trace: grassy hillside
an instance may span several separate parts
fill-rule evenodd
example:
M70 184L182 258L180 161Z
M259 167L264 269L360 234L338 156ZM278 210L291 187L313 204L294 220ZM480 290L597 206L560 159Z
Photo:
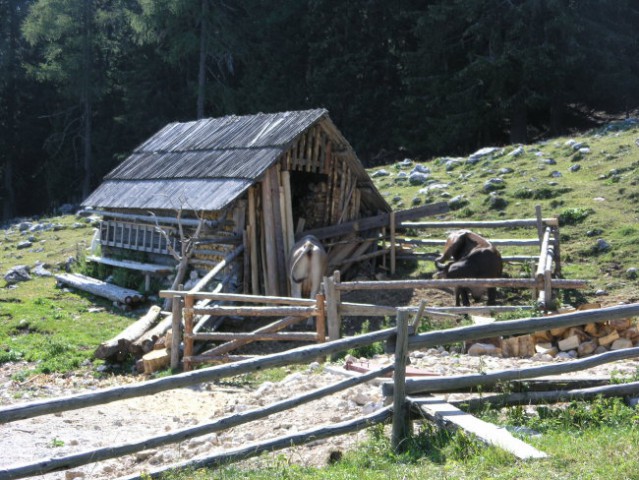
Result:
M597 290L605 290L609 294L597 296L597 301L607 304L638 299L636 273L631 269L639 267L639 174L639 129L636 122L629 120L578 136L558 138L537 144L499 148L484 156L457 158L443 157L405 165L398 163L382 167L389 176L374 176L380 168L370 169L376 184L392 205L405 207L432 202L449 201L452 211L443 218L458 220L470 219L476 220L535 218L535 205L541 205L543 217L558 216L560 220L561 250L564 277L587 279L592 287L583 292L592 301ZM430 170L425 185L413 185L402 172L409 173L417 164ZM530 230L502 232L491 230L482 233L500 238L532 237ZM442 239L446 234L440 230L428 235Z
M56 280L51 276L39 276L35 274L35 266L40 263L52 274L65 270L71 256L74 260L70 268L80 269L86 246L90 243L93 233L90 223L73 215L20 222L0 231L0 272L3 276L12 268L18 265L25 265L31 268L31 280L10 285L0 279L0 363L24 360L37 363L33 372L69 371L90 360L97 345L123 329L138 312L128 314L114 307L110 303L86 294L56 288ZM31 246L23 246L28 241Z
M482 158L438 158L419 163L430 171L424 185L412 185L407 175L418 163L386 165L389 176L375 177L376 184L396 209L430 202L449 201L452 209L444 218L464 220L534 217L535 205L541 204L544 216L559 216L561 221L561 247L565 277L589 279L591 287L584 292L586 300L596 300L608 305L621 301L637 301L637 280L629 269L639 266L639 196L637 168L639 164L639 128L631 121L579 136L559 138L540 144L500 148ZM54 278L32 275L33 280L10 286L0 279L0 362L23 360L38 362L36 371L68 371L89 360L98 344L123 329L139 312L124 313L107 302L89 295L56 288ZM4 274L15 265L27 265L33 269L39 261L54 273L64 269L69 256L80 260L94 232L89 223L72 215L31 221L47 226L40 230L21 229L18 223L0 231L0 273ZM531 237L531 230L500 231L478 232L503 237ZM433 264L427 262L409 275L428 275ZM444 238L445 232L439 230L423 234L434 238ZM602 250L598 247L598 239L603 239L610 247ZM32 246L19 249L20 243L30 239ZM607 295L595 296L596 290L607 290Z

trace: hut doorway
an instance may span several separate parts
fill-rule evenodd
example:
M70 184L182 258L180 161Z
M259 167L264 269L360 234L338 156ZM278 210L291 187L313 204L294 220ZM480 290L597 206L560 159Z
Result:
M293 221L297 231L299 224L303 223L302 230L308 230L326 225L328 220L328 203L329 199L328 190L328 175L310 172L290 171L290 180Z

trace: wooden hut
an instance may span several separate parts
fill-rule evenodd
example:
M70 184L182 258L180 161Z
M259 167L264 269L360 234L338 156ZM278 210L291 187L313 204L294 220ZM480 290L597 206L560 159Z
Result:
M333 123L324 109L216 118L167 125L133 151L131 155L105 177L103 183L82 203L86 207L93 207L102 217L99 239L102 254L92 260L119 266L139 265L141 271L158 272L176 265L169 249L180 251L180 241L192 238L199 227L190 267L202 274L209 270L239 245L244 245L243 253L230 262L226 272L245 293L283 295L289 294L285 262L296 235L390 211L390 207L377 190L352 148ZM366 232L347 231L323 238L330 250L331 268L338 267L354 255L361 256L368 250L376 248L379 228Z

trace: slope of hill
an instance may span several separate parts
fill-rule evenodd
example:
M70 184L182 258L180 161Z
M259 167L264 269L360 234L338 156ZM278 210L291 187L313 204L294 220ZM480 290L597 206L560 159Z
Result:
M639 174L639 120L629 119L622 122L612 123L603 128L571 137L564 137L534 144L482 149L468 157L457 158L443 157L421 162L409 160L369 170L377 186L394 206L409 206L438 201L448 201L452 211L442 219L475 220L535 218L535 205L541 205L544 217L558 216L560 221L561 245L564 277L587 279L591 288L583 292L588 299L611 305L620 301L637 301L637 269L639 265ZM525 232L510 232L509 236L525 235ZM434 233L432 237L441 238L442 232Z

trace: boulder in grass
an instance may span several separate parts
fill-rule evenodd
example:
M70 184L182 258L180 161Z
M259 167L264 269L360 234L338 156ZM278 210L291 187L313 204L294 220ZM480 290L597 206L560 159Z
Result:
M31 280L30 271L29 267L25 265L19 265L12 268L6 273L4 277L5 281L9 284L15 284L17 283Z

